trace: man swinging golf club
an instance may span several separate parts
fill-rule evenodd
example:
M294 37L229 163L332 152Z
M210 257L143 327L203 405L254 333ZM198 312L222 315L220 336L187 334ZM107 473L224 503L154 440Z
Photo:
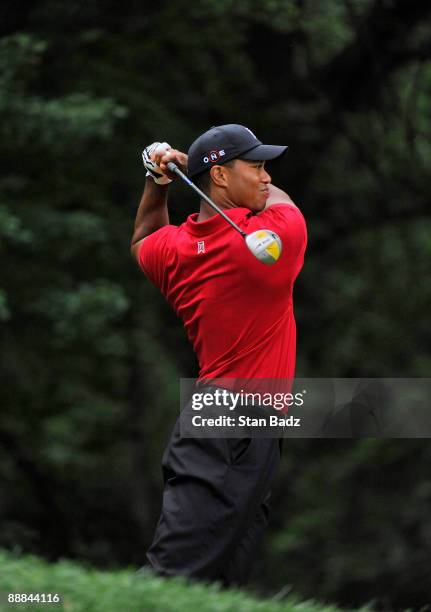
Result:
M296 334L292 297L294 282L302 266L306 244L306 226L302 215L286 193L273 186L264 163L282 156L288 147L262 144L248 128L233 123L212 128L197 138L186 155L164 143L153 143L143 151L147 180L136 218L131 251L149 280L158 287L182 320L199 362L200 384L220 379L294 379ZM220 582L224 585L244 585L248 579L262 534L268 522L268 502L271 484L280 458L281 442L280 438L182 438L178 419L164 453L162 463L165 488L161 515L147 557L150 568L164 576L184 575L194 579ZM179 226L170 225L167 207L168 184L178 175L200 194L200 209Z

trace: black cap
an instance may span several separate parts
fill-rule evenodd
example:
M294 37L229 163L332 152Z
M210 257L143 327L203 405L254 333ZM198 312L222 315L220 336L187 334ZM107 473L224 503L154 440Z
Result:
M228 124L220 126L215 126L197 138L190 147L188 153L188 174L191 178L209 169L215 164L220 165L236 158L259 161L272 160L284 154L288 148L287 146L269 145L262 144L248 127L236 124Z

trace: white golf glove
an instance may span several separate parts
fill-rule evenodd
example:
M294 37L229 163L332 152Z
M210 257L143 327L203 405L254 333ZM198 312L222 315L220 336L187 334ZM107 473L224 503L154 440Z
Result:
M147 169L146 176L151 176L157 184L164 185L168 184L173 181L162 172L159 166L153 161L152 157L157 153L165 152L172 147L167 143L154 142L143 150L142 155L144 166Z

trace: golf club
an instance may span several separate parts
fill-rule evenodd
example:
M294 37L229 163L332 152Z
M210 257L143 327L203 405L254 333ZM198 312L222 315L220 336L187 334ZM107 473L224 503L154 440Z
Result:
M168 162L167 166L169 170L177 175L187 184L237 231L238 231L245 240L246 244L250 251L258 260L267 265L271 265L279 260L282 250L282 243L280 237L274 232L270 230L262 229L256 231L249 234L245 232L232 220L201 190L182 172L174 162Z

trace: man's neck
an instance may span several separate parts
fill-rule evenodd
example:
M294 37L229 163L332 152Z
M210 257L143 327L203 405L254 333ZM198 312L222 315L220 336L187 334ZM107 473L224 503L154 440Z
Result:
M198 222L204 221L212 217L218 213L203 200L201 200L200 210L197 219ZM215 202L220 209L224 210L231 209L236 207L232 202L228 201L219 201Z

